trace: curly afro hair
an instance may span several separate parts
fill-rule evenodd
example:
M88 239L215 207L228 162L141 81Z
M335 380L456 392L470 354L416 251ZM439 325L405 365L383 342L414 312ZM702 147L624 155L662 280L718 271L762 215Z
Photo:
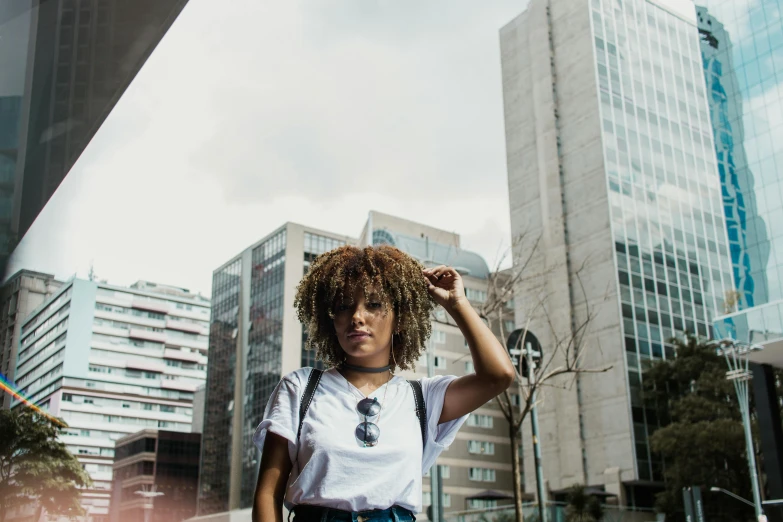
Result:
M309 270L298 285L295 301L298 319L308 330L307 347L316 349L317 358L322 360L329 366L338 366L346 358L334 330L334 306L346 296L351 296L361 287L366 297L372 289L378 294L385 307L385 313L392 309L396 319L396 329L393 339L393 359L400 369L413 369L431 332L430 314L436 305L427 292L427 285L422 273L423 265L410 256L396 248L386 245L374 247L343 246L320 255L313 262Z

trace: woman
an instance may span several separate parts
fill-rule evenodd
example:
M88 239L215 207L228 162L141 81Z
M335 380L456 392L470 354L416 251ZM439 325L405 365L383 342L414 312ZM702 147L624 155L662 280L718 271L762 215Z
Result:
M388 246L359 248L346 245L317 257L298 287L295 304L300 322L308 327L308 342L330 369L321 374L304 415L300 420L300 407L313 369L303 368L284 376L272 395L253 439L262 452L253 510L253 522L281 522L283 502L298 521L410 521L421 508L421 476L452 441L467 415L505 390L513 381L515 371L503 348L466 299L461 276L451 267L426 268L398 249ZM415 386L393 373L395 369L413 369L431 332L430 314L436 304L442 306L455 321L468 342L476 373L460 377L438 376L420 381L426 409L426 429L417 417Z

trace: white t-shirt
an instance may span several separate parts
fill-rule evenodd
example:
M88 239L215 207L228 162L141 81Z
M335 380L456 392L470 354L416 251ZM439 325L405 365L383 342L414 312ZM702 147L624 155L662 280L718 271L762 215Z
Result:
M417 513L421 511L423 473L433 465L438 455L450 445L467 416L439 424L445 393L454 376L440 376L422 379L422 389L427 409L428 425L426 451L422 452L421 428L415 410L415 401L412 388L405 378L398 376L372 393L382 404L380 416L367 419L378 425L380 432L378 445L366 448L355 438L355 427L365 419L355 408L364 395L333 368L324 372L304 420L298 448L298 467L296 440L301 399L312 368L302 368L285 376L274 390L253 439L258 449L262 450L266 435L270 431L288 440L289 454L293 465L285 496L285 506L289 509L298 504L308 504L350 511L386 509L396 504Z

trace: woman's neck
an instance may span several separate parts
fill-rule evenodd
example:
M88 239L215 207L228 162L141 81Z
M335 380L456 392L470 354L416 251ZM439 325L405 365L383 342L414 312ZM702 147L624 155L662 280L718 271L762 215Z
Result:
M391 369L383 372L373 373L362 372L350 369L339 365L337 369L345 379L358 389L363 391L366 390L373 391L387 383L392 378Z

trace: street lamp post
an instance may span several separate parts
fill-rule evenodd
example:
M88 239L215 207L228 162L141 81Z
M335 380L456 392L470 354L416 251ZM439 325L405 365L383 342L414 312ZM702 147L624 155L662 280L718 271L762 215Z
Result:
M748 463L753 494L753 503L757 520L762 521L766 520L761 499L756 465L754 445L752 437L751 426L749 396L749 382L752 377L749 367L749 359L745 356L752 351L761 350L759 346L740 342L729 338L718 341L719 353L725 357L729 370L726 374L726 378L733 382L739 405L745 434ZM737 496L727 492L725 492L733 496Z
M144 489L133 492L142 497L146 501L143 507L144 511L144 522L150 522L153 505L154 498L165 495L164 493L156 491L156 485L152 485L149 491L143 486Z
M430 495L431 503L430 505L432 514L431 521L438 522L443 521L442 488L440 468L437 462L432 467L430 474ZM428 378L432 378L434 374L435 357L434 350L434 344L431 337L427 342L427 372Z
M748 500L736 494L722 488L716 487L711 487L709 491L716 492L721 492L734 498L754 508L756 508L754 504Z
M513 331L508 337L507 346L512 360L518 367L519 373L525 377L532 388L531 397L532 406L530 411L534 462L536 473L536 484L538 501L539 521L547 522L546 501L546 490L544 482L536 400L537 402L537 387L533 385L538 365L542 359L542 346L534 334L526 328Z

